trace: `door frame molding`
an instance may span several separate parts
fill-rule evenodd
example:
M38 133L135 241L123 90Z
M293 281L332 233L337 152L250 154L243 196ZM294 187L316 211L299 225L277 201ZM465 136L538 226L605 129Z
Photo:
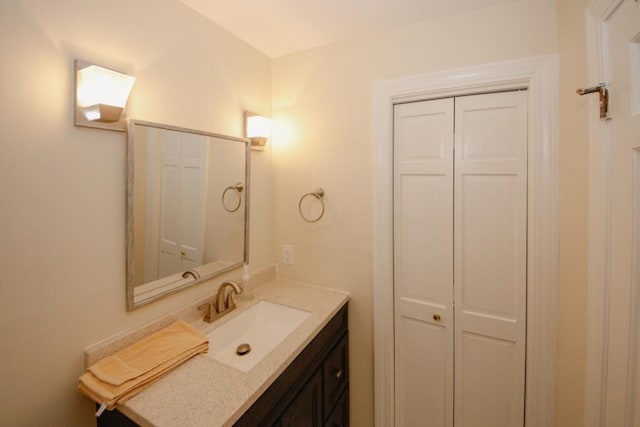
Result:
M377 82L374 85L374 142L373 289L375 426L380 427L394 425L394 367L393 268L393 104L482 92L528 88L528 218L527 327L526 402L525 426L532 427L553 425L555 396L557 276L558 216L557 190L558 164L557 148L558 60L556 54L519 60L495 63Z
M585 394L585 427L599 427L604 425L606 400L608 345L610 275L611 205L611 172L610 155L611 130L608 121L599 119L599 101L589 97L588 125L589 133L589 171L588 268L587 313L587 348ZM586 10L587 54L589 81L606 82L610 79L607 59L609 53L606 41L607 33L607 21L623 0L592 0Z

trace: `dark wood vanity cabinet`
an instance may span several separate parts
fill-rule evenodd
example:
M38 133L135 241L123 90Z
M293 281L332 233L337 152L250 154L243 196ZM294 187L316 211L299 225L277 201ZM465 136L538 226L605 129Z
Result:
M348 390L349 377L348 366L348 322L347 305L345 305L329 322L302 352L236 423L236 427L347 427L349 423Z
M349 423L348 313L346 304L339 311L287 368L233 426L241 427L347 427ZM97 420L98 426L138 426L118 411L105 411Z
M299 426L322 427L322 413L321 409L322 399L322 378L320 372L317 372L306 384L300 392L296 395L294 399L284 412L273 425L280 427L294 427Z

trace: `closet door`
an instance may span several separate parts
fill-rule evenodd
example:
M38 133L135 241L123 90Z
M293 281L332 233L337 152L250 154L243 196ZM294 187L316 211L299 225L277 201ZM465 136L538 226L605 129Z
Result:
M205 136L165 130L162 135L160 206L159 229L158 277L164 277L202 265L203 261L204 211L204 196L206 188L207 166L207 140Z
M394 109L394 236L395 360L395 426L453 426L453 158L453 98L398 105Z
M523 426L525 381L527 207L527 100L526 91L458 97L455 101L455 176L454 182L455 204L454 216L455 348L455 423L456 427L483 426Z

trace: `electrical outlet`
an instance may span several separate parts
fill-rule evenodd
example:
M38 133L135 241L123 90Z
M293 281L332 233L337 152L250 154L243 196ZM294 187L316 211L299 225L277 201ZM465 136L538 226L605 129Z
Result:
M283 263L286 264L294 264L294 253L293 246L291 245L283 245Z

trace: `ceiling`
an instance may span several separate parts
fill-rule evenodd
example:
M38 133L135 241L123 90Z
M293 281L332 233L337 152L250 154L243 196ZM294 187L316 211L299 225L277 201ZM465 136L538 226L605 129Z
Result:
M426 20L515 0L178 0L272 58L338 41L373 33L382 28L387 28Z

